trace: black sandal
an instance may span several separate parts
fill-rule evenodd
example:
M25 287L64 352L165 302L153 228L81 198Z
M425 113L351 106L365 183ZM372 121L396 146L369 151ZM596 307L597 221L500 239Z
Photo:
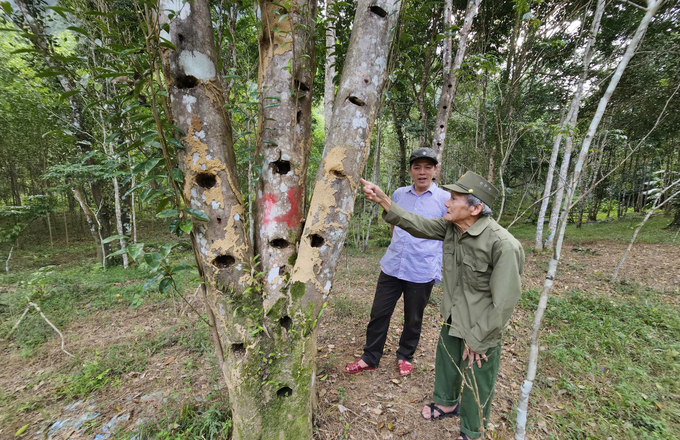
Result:
M433 402L424 406L431 408L430 409L430 418L425 418L421 411L421 417L427 420L439 420L444 418L453 417L459 414L460 410L459 403L453 410L449 412L444 412L435 405L437 404ZM435 411L437 411L440 415L435 418ZM465 438L464 440L470 440Z

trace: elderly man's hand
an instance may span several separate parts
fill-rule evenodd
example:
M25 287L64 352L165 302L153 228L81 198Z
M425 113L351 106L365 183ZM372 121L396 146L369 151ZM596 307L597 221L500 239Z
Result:
M363 186L363 191L366 198L381 205L385 210L387 212L389 212L391 205L391 199L383 192L381 188L374 184L370 182L363 179L359 179Z
M488 360L486 354L480 354L471 349L466 342L464 351L462 357L463 360L468 360L468 367L471 368L476 362L477 368L481 368L483 359L486 363Z

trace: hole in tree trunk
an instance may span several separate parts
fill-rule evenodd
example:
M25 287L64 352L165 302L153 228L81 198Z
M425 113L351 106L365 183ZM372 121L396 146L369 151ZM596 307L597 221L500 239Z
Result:
M237 344L232 344L231 348L234 355L239 356L243 356L246 354L246 350L244 344L242 343L235 343Z
M213 263L217 268L222 269L228 268L234 265L235 263L235 259L233 256L227 255L223 255L216 257L213 261Z
M196 175L196 183L201 187L207 189L214 187L216 184L216 175L209 173L200 173Z
M298 111L296 115L296 120L298 124L300 123L302 116L302 111Z
M317 234L313 234L310 236L311 246L317 248L321 247L324 243L324 238Z
M296 79L295 81L294 79L294 85L296 89L306 93L307 92L310 90L308 86L303 82L300 81Z
M278 238L273 240L270 243L271 246L278 249L283 249L288 247L290 243L286 240L282 238Z
M283 317L279 319L279 324L288 331L291 328L292 324L292 319L288 316L283 316Z
M288 397L292 395L293 394L293 390L290 387L284 386L277 391L277 396L280 397Z
M216 220L218 224L221 224L222 219L219 217L217 217Z
M443 109L447 109L447 106L443 106Z
M278 160L280 161L271 162L271 166L274 173L284 175L290 172L291 167L289 161Z
M444 128L444 125L440 125L440 128Z
M349 96L349 98L348 98L350 102L358 106L365 106L365 102L359 98L355 96Z
M448 88L451 88L452 86L452 84L448 84Z
M337 170L333 169L332 171L331 169L331 174L333 174L336 178L341 179L346 178L347 176L344 172Z
M180 43L184 41L184 36L182 34L178 34L178 39Z
M281 266L279 269L279 276L283 276L284 275L286 270L286 266Z
M387 16L387 12L383 9L378 6L374 5L369 8L370 11L375 14L383 18Z
M441 146L441 143L439 142L438 141L437 146Z
M176 83L178 88L181 89L190 89L196 87L198 84L198 79L193 76L189 75L181 75L176 78Z

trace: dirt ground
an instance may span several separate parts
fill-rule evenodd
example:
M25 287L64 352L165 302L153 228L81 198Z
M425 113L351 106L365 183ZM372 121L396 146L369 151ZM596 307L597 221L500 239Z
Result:
M439 332L440 318L436 304L441 296L441 290L435 290L433 302L426 309L421 340L414 363L415 371L409 378L399 378L395 356L402 319L402 301L394 314L382 363L376 371L350 375L343 373L343 366L360 356L364 342L365 330L379 268L380 250L360 254L346 253L340 260L329 306L319 326L317 362L318 374L317 439L378 439L401 438L434 439L455 438L459 431L457 418L426 422L420 415L423 404L430 402L434 375L434 349ZM203 355L198 368L186 374L185 361L192 356L184 346L175 343L151 358L146 370L124 376L117 387L105 387L79 406L89 406L104 421L114 420L131 430L141 421L160 416L168 400L201 399L209 392L209 377L216 373ZM33 357L25 359L11 343L0 341L0 401L17 400L28 402L10 426L0 426L0 439L11 439L19 428L27 424L31 425L20 438L47 438L47 428L73 411L72 403L54 398L57 384L42 379L72 361L60 350L58 337L43 345ZM178 322L172 306L148 305L132 310L127 309L99 312L62 329L67 340L65 349L73 353L102 350L112 344L130 343L144 333L160 333ZM509 428L513 415L513 407L524 376L532 314L518 309L504 340L501 365L491 417L492 429L488 438L509 439L514 436ZM604 242L596 243L566 244L554 288L556 295L571 289L580 289L602 295L617 295L608 282L609 276L625 250L626 244ZM680 246L637 244L620 273L620 278L668 292L668 301L678 301L677 289L680 284ZM523 287L540 289L550 256L528 253ZM538 413L537 428L528 433L530 439L544 438L548 431L541 415L558 408L559 401L540 401L531 411ZM107 434L85 434L85 429L61 430L56 438L107 438ZM30 402L42 402L34 409Z

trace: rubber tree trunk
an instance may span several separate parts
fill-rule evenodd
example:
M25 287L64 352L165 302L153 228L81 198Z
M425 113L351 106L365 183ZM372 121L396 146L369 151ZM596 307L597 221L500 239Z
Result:
M89 228L92 237L95 243L97 262L103 266L105 266L105 256L104 249L101 243L101 238L97 222L95 215L87 204L86 198L82 190L77 186L73 186L72 191L76 200L77 200L83 212Z
M589 68L593 53L593 47L598 33L605 4L604 0L598 0L595 13L592 21L586 46L583 52L583 70L580 76L565 122L558 127L543 195L543 199L537 222L537 229L535 243L535 250L539 251L543 249L543 227L552 189L553 175L556 161L559 151L561 138L565 131L570 135L576 123L584 86L588 76ZM554 201L549 226L550 233L547 245L551 249L554 238L554 232L562 198L564 185L571 149L566 147L559 177L558 188Z
M446 57L446 49L444 52L444 76L442 86L442 91L439 99L437 116L434 128L432 143L432 149L436 152L439 164L442 162L443 151L447 133L448 123L452 109L452 105L455 94L458 72L465 54L467 40L471 29L474 17L477 13L482 0L469 0L467 6L464 19L463 24L459 32L459 42L457 52L452 64L450 61L450 55ZM449 13L445 18L446 28L450 27L454 24L450 22L452 11L449 6L449 3L445 3L445 14ZM452 43L447 42L448 48ZM451 39L450 35L447 39Z
M529 399L537 371L539 347L539 338L541 325L556 274L565 233L568 214L571 207L571 201L576 191L583 165L587 156L593 139L608 103L630 60L635 53L652 19L662 4L663 0L649 0L643 17L621 60L618 65L603 96L600 100L596 111L583 141L568 189L561 215L559 231L554 250L545 279L543 289L534 319L526 378L521 388L517 412L517 419L515 440L524 440L526 433L526 425Z
M230 398L233 414L234 438L249 438L247 433L261 433L262 426L260 405L269 401L268 397L259 393L260 381L255 381L246 373L248 362L259 349L256 329L261 319L261 292L253 282L253 275L257 269L254 265L252 249L245 228L245 211L237 178L231 131L223 108L224 94L217 72L217 59L208 0L197 0L192 2L162 1L159 5L159 19L162 30L160 36L173 44L176 49L164 48L162 53L164 75L171 99L172 122L182 130L185 135L180 140L184 148L177 150L177 160L184 175L183 201L187 207L202 210L210 220L196 224L195 217L192 235L194 254L205 283L208 306L215 316L218 336L216 351L223 356L221 367ZM172 21L167 17L172 10L174 15Z
M42 21L38 16L42 11L32 2L27 2L23 0L16 0L15 2L24 20L23 22L14 22L17 27L24 30L31 35L30 41L48 67L55 71L68 71L57 60L59 55L54 52L54 48L46 39ZM77 94L67 97L71 113L69 124L76 140L76 145L83 154L91 153L94 140L86 130L82 103ZM105 236L110 236L110 214L105 201L103 181L92 181L87 184L91 189L96 213L90 210L92 214L97 216L96 222L98 230ZM72 92L78 90L74 80L65 74L58 74L57 78L64 92ZM85 161L85 165L94 165L95 161L92 157ZM95 241L95 245L101 248L101 241ZM104 252L108 252L109 245L104 245Z
M311 124L312 91L314 58L314 27L317 9L316 0L299 0L290 3L290 9L285 9L278 3L267 0L260 0L261 19L259 87L261 107L257 133L257 153L262 159L262 173L257 185L255 254L260 256L259 272L263 272L264 306L265 313L281 298L285 296L284 286L289 279L302 229L304 210L308 155L311 148L312 135Z
M387 65L391 44L392 30L397 21L402 2L398 0L359 0L347 55L333 113L331 130L325 154L318 172L297 260L291 280L291 291L294 299L299 298L301 309L309 313L308 318L315 322L324 305L332 284L336 266L348 230L361 175L369 154L371 134L380 103L380 99L387 76ZM313 364L312 356L308 361Z
M325 139L329 138L329 131L331 123L333 108L335 100L335 86L333 80L336 73L335 64L336 60L335 53L335 43L336 35L335 24L331 22L330 14L334 6L334 0L326 0L325 10L327 27L326 32L326 59L325 70L324 97L325 133Z
M614 282L617 278L620 269L624 263L634 244L637 236L639 232L655 211L680 194L680 191L676 192L662 202L660 201L663 194L676 185L680 184L680 180L677 180L669 186L663 189L649 211L646 215L642 222L638 225L624 254L614 270L611 277L610 282Z

